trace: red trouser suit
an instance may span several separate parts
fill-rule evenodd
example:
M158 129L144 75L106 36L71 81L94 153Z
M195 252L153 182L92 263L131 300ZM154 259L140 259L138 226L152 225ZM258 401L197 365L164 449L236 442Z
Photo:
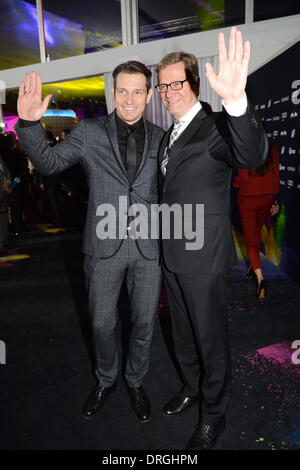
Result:
M272 193L271 195L253 196L238 197L238 202L246 246L249 259L252 269L262 268L261 266L259 254L261 242L261 231L267 216L270 212L274 197Z
M244 169L239 169L238 174L234 182L234 187L239 187L238 202L243 229L246 246L249 259L252 269L262 268L259 255L261 240L261 231L264 223L270 211L274 198L274 194L279 193L279 156L275 145L270 143L271 163L266 175L261 176L256 173L250 174L248 170Z

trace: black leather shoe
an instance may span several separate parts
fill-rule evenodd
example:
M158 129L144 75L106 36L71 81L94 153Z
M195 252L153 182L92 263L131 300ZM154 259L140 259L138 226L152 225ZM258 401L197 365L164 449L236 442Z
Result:
M257 282L257 278L255 273L253 269L252 270L252 266L247 272L246 275L247 277L255 281L256 282Z
M225 426L225 419L214 425L202 424L199 425L194 432L187 446L186 450L207 450L212 449L215 445L219 437L223 433Z
M267 281L263 279L260 283L258 287L257 294L257 298L262 299L264 299L266 297L267 293L267 289L268 285L267 286Z
M186 410L193 405L197 403L199 403L199 396L191 397L187 396L185 392L180 392L174 397L164 406L163 410L163 414L167 416L176 416L180 415Z
M116 382L112 387L104 387L96 386L93 390L89 396L87 400L82 413L83 417L88 419L93 417L95 413L99 412L102 408L105 402L108 398L116 389Z
M249 268L246 273L246 275L248 278L252 278L256 275L255 274L253 270L252 267L249 267Z
M138 387L131 387L127 386L128 393L132 406L134 412L138 420L143 423L150 421L151 406L150 401L145 392L142 386Z

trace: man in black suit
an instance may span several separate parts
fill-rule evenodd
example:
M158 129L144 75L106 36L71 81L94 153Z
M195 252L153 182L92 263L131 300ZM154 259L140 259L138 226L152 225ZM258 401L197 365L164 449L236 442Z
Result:
M250 51L250 45L247 40L243 46L241 34L234 26L230 33L228 55L223 33L219 34L219 71L217 76L210 64L206 64L206 75L212 88L221 96L226 110L220 113L210 112L209 107L198 101L199 83L197 59L192 55L182 52L169 54L162 59L157 68L159 83L156 87L164 105L176 120L163 139L160 152L161 184L161 202L168 205L179 204L183 212L183 219L187 224L192 221L194 227L201 226L195 215L197 204L204 204L204 247L187 245L189 237L162 239L163 272L169 300L175 351L181 369L184 385L184 389L168 402L163 411L166 416L177 416L197 402L200 406L200 421L187 446L188 450L208 449L213 447L225 426L225 417L231 391L231 375L227 331L227 321L224 313L223 274L235 264L236 256L230 221L230 188L232 169L238 167L245 168L261 166L267 157L267 140L261 124L245 94L245 89ZM186 203L193 208L192 217L184 212Z

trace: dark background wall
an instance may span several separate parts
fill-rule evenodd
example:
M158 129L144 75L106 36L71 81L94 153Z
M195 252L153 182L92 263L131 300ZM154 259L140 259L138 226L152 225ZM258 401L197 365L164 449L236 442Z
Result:
M299 126L300 104L300 41L283 53L249 76L247 87L247 95L256 106L265 124L269 139L274 141L277 145L280 156L280 210L278 216L267 220L263 233L264 248L267 256L271 259L293 280L300 284L300 152L300 131Z

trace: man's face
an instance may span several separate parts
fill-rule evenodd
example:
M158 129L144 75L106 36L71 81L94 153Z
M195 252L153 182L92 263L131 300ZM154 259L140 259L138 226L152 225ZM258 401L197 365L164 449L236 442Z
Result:
M174 117L177 120L181 119L192 107L197 102L197 98L190 86L189 82L183 82L183 88L175 91L169 86L166 92L160 94L163 104ZM186 79L185 67L183 62L177 62L179 63L172 64L159 71L159 84L169 84L175 81L181 81Z
M116 87L112 89L117 113L119 117L127 123L131 125L140 120L147 104L149 103L152 95L152 89L147 94L146 78L142 73L130 74L122 72L117 75L116 82Z

